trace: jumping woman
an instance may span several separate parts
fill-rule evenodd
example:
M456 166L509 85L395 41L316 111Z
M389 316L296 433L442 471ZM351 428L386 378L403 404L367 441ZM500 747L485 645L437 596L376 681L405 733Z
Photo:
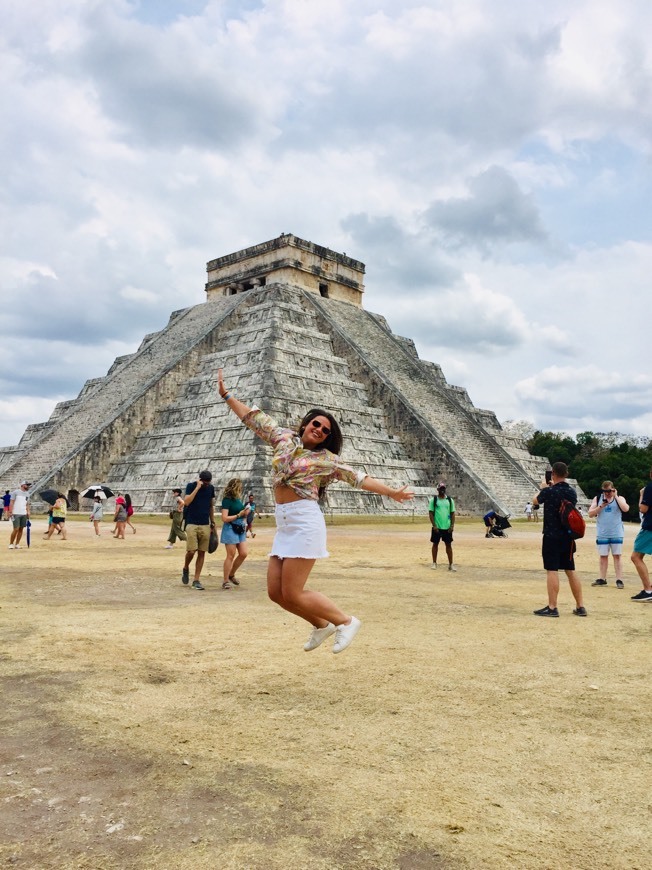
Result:
M334 653L342 652L351 642L362 625L357 618L342 611L324 594L304 588L316 559L327 557L325 520L317 502L327 485L338 479L360 489L389 497L400 503L413 498L413 492L406 487L394 489L377 480L343 464L339 455L342 448L342 434L336 421L330 413L321 409L312 409L304 417L297 430L281 427L271 418L255 406L251 408L240 401L225 387L221 368L218 377L219 393L229 407L244 424L273 448L272 466L275 501L276 532L268 565L267 581L269 598L286 610L304 619L312 625L312 632L304 647L305 652L313 650L335 632Z

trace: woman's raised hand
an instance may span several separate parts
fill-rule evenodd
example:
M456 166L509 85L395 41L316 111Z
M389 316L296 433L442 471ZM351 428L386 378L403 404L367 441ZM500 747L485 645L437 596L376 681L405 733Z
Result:
M414 498L414 493L407 485L397 490L394 490L390 496L392 499L401 503L410 500Z

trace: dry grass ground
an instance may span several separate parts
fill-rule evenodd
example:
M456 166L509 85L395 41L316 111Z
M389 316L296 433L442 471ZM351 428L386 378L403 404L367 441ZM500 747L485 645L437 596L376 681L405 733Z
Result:
M313 583L363 620L363 629L349 651L333 657L329 644L307 655L302 649L308 628L265 599L265 565L272 529L261 524L236 590L220 590L221 552L209 557L203 594L180 585L181 549L163 550L168 523L139 517L137 534L120 541L93 538L89 523L70 523L70 541L42 542L43 520L36 522L31 550L8 551L9 523L0 524L0 606L1 648L0 863L23 868L255 868L442 870L446 868L649 868L652 864L649 650L652 606L629 601L640 585L627 560L626 590L589 588L597 567L591 528L577 564L585 584L589 619L574 618L568 585L563 581L558 620L535 618L531 611L545 603L545 581L540 562L540 527L519 522L507 540L485 540L479 522L460 523L455 537L459 573L430 570L427 524L348 523L329 528L331 558L315 567Z

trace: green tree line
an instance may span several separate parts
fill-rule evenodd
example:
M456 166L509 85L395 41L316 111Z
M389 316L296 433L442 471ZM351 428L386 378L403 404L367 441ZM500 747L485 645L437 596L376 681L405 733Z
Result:
M563 460L569 467L570 476L576 479L587 497L591 499L599 493L603 480L611 480L620 494L627 500L631 510L624 518L638 522L638 506L640 489L651 481L649 474L652 467L652 440L610 433L582 432L574 438L562 433L535 431L526 441L531 454L547 456L551 463Z

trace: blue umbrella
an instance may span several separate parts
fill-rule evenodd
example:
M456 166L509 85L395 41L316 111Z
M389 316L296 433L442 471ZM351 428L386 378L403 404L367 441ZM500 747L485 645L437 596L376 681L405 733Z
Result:
M31 537L31 523L29 519L28 518L26 525L26 541L28 549L30 547Z

